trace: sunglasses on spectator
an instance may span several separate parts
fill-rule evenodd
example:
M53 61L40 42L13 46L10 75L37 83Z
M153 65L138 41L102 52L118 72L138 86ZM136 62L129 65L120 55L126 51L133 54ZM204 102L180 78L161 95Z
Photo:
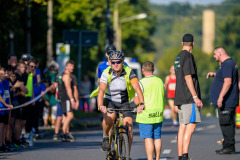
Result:
M37 67L35 66L30 65L30 67L35 69Z
M112 65L113 63L113 65L122 63L122 61L114 61L116 62L111 62Z

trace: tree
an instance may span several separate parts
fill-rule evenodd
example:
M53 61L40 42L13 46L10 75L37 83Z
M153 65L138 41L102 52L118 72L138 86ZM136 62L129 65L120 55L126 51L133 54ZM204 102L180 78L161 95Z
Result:
M96 73L95 69L98 62L104 57L106 29L106 0L73 0L69 1L63 0L55 0L53 4L53 38L54 50L56 43L62 42L63 32L65 30L84 30L99 31L99 45L91 48L85 46L82 51L82 66L83 74L88 74L93 77ZM124 30L123 35L123 48L126 55L137 57L137 52L147 50L153 47L149 39L149 35L153 34L156 22L153 15L149 9L147 0L143 0L141 1L137 1L133 4L125 5L121 6L120 11L120 18L136 15L143 12L147 12L149 18L142 20L138 20L133 23L126 23L123 27ZM8 55L9 49L8 37L10 30L13 30L15 34L15 51L19 59L25 49L24 34L26 21L25 10L27 0L7 0L9 1L0 0L0 20L2 25L0 27L0 42L1 52ZM31 0L32 25L31 32L32 41L31 54L40 60L40 66L43 70L46 64L46 42L47 20L47 8L46 4L47 0ZM77 59L77 47L71 47L71 59ZM113 12L114 4L117 0L110 0L110 5L111 15ZM1 54L0 62L5 64L7 57L1 56L4 54ZM111 17L111 26L113 21L113 17Z
M104 55L106 30L105 29L106 23L105 18L106 7L105 0L93 1L95 0L77 0L73 1L57 0L54 6L54 21L55 25L54 30L55 36L55 41L62 39L62 31L65 29L86 30L99 31L99 44L98 48L83 48L83 52L82 61L83 71L94 76L95 74L95 69L97 64L101 59ZM147 0L138 1L133 4L125 5L121 4L119 7L119 11L120 19L123 18L136 15L140 13L147 12L148 14L148 18L143 20L138 20L126 23L122 25L122 33L123 49L124 53L128 56L137 57L137 49L139 48L148 50L150 45L146 46L145 44L151 44L149 39L149 35L153 33L155 25L156 24L152 14L149 9ZM110 10L112 14L113 12L115 0L110 0ZM72 54L73 59L77 59L77 55L75 51L73 55ZM113 20L111 16L111 25Z
M227 18L222 24L220 27L220 31L221 35L218 38L216 42L216 46L221 46L225 47L230 57L232 57L239 67L240 63L240 27L239 29L240 23L240 7L238 6L233 9L231 13Z

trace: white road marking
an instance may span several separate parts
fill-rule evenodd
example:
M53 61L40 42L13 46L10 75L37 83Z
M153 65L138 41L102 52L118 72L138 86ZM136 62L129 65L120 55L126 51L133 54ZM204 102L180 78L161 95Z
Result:
M196 131L200 131L204 129L202 128L197 128Z
M162 154L170 154L171 153L171 149L165 149Z
M207 128L215 128L217 126L215 125L209 125L211 126L207 126Z
M160 160L167 160L167 158L160 158Z
M172 139L170 143L177 143L177 140L175 138L173 141Z

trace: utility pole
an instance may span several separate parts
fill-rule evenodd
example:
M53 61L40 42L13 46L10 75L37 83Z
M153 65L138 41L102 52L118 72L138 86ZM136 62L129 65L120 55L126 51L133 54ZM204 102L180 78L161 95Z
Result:
M109 45L109 38L110 34L109 36L110 32L110 8L109 10L110 1L108 0L106 0L107 7L106 14L106 37L105 44L106 46Z
M26 53L29 54L31 53L31 0L27 0L26 16Z
M48 22L47 20L48 25L47 34L47 64L49 64L52 58L53 54L53 45L52 47L53 42L52 33L53 33L52 29L53 23L53 2L52 0L48 0L47 5L47 18Z

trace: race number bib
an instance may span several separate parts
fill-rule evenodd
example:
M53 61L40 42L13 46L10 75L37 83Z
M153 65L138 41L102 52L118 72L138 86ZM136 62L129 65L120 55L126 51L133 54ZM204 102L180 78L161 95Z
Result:
M168 85L168 90L175 90L176 84L174 83L172 83Z
M4 102L5 100L10 98L10 95L9 90L4 90L4 94L3 96Z

